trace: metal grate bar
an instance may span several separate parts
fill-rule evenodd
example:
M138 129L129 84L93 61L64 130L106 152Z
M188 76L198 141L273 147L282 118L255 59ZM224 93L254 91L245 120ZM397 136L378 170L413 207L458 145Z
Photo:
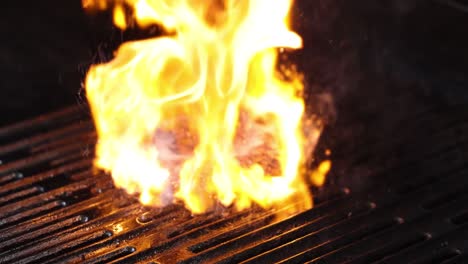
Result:
M39 131L44 128L49 129L60 125L66 123L72 122L83 118L83 117L89 115L84 112L84 107L80 106L73 106L58 111L27 120L1 128L0 129L0 142L9 142L20 137Z

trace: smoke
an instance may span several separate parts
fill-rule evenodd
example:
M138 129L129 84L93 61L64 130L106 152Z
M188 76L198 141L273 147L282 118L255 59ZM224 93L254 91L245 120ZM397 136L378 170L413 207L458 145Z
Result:
M304 49L291 55L291 59L298 62L299 69L305 76L308 111L323 117L327 124L319 145L316 150L316 156L323 156L324 150L331 149L333 165L332 174L328 184L351 185L363 188L373 182L372 176L385 169L390 160L397 160L395 146L389 143L383 148L375 142L413 134L401 126L401 122L424 106L432 103L433 99L448 94L437 87L437 83L452 83L457 73L462 67L455 68L443 63L444 57L463 54L460 49L450 52L457 44L455 33L446 38L443 32L457 31L458 25L466 25L466 19L452 20L457 15L451 10L442 8L433 1L411 0L387 0L381 1L363 0L357 1L335 0L318 0L314 1L296 1L294 26L304 40ZM434 34L438 34L441 38L434 38ZM443 52L442 47L447 47L447 51ZM442 71L446 77L441 79Z
M316 151L319 156L324 149L331 149L333 153L343 152L349 154L346 161L341 163L332 155L334 171L344 170L349 180L353 172L347 168L354 166L355 174L368 175L376 172L379 166L366 161L357 166L349 164L360 163L353 158L360 152L359 148L365 147L369 157L386 155L372 146L361 143L371 135L392 138L400 134L399 121L403 119L419 105L426 104L433 96L461 100L447 89L457 83L459 87L466 87L466 71L461 73L460 69L468 69L467 43L461 39L466 33L467 19L461 13L436 4L435 1L411 0L385 0L381 1L365 0L352 1L346 0L296 0L293 12L293 26L304 39L304 48L287 55L289 59L297 64L300 72L304 73L306 89L307 112L320 116L327 125L320 143ZM128 32L122 33L112 29L112 40L101 39L104 51L94 59L93 63L108 60L117 44L134 37ZM102 35L107 37L110 29L107 28ZM110 42L114 46L105 46ZM355 180L361 184L364 180ZM255 145L251 141L248 146Z
M308 81L322 86L322 88L333 93L336 101L346 100L350 93L363 89L361 83L377 82L373 90L379 90L385 93L388 88L381 85L385 81L393 82L395 89L405 86L412 86L422 92L429 79L461 79L466 71L462 71L468 63L468 40L465 36L468 16L459 10L440 3L444 1L419 0L349 1L331 0L333 1L313 1L313 3L305 3L298 1L298 8L304 15L297 22L305 39L304 59L301 63L309 74Z

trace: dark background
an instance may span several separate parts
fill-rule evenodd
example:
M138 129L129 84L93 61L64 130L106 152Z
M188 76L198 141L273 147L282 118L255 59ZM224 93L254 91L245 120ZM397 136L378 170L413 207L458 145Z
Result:
M291 59L297 62L306 75L310 105L321 105L316 94L329 93L334 99L338 115L334 115L332 120L349 111L353 105L384 105L387 99L405 94L412 98L385 110L389 115L404 114L416 101L422 102L436 98L449 101L465 100L468 74L468 13L437 1L408 0L360 1L330 0L296 0L294 25L306 41L304 49L291 55ZM123 40L146 36L148 32L121 32L113 27L108 13L90 15L83 11L79 0L23 1L9 1L2 4L0 20L0 74L0 126L72 104L82 104L85 100L81 84L90 64L110 59L113 51ZM331 113L330 107L320 107L313 110ZM388 117L384 113L379 119Z

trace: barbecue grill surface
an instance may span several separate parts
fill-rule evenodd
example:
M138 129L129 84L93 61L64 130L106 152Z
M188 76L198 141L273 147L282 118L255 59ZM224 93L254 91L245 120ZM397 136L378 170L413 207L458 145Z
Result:
M416 105L413 110L390 124L393 128L382 128L374 123L367 124L361 113L359 118L351 116L331 126L325 133L321 147L332 147L334 168L325 187L315 191L316 204L313 209L280 219L274 217L274 212L254 208L248 211L234 212L221 208L216 212L194 217L180 205L171 205L159 210L141 206L136 199L113 187L111 177L92 168L95 137L93 125L85 106L72 107L0 129L0 230L0 263L197 263L201 262L232 263L242 262L251 263L277 262L282 263L370 263L374 262L395 263L466 263L468 254L468 173L467 168L468 118L465 104L456 102L451 104Z

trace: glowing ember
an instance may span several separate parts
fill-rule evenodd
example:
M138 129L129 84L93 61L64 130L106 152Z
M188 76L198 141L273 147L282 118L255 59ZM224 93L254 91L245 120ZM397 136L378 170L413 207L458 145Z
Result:
M132 9L135 21L141 26L159 24L169 33L165 36L126 43L119 48L113 61L91 68L86 79L86 90L99 136L95 161L97 166L112 173L116 186L126 189L130 193L139 193L141 202L148 205L162 206L180 199L194 214L209 211L217 202L241 210L255 203L265 208L286 203L298 204L297 210L312 207L312 200L304 178L299 173L305 160L304 153L305 143L301 128L304 105L301 94L303 88L300 76L292 70L282 75L277 70L277 48L301 48L302 39L288 28L288 16L293 0L127 0L123 1L83 0L83 7L93 9L114 8L114 23L121 28L127 27L130 19L124 7ZM319 185L323 183L330 164L326 163L312 174L312 183ZM320 127L312 125L308 130L308 145L313 148L320 134Z

